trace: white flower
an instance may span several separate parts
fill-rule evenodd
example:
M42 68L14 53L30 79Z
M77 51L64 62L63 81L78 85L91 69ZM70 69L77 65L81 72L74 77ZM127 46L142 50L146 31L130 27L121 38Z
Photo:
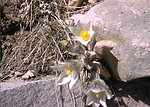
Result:
M109 99L113 98L112 97L112 95L109 89L109 88L105 83L105 82L100 79L96 79L98 80L94 80L92 83L90 90L88 92L87 96L86 105L88 105L88 106L92 104L97 107L99 107L100 103L103 107L107 107L106 100L106 98Z
M87 24L81 24L79 20L77 24L75 27L70 27L70 30L73 34L75 36L74 39L78 41L82 44L86 46L87 46L87 45L91 40L94 34L94 32L92 26L90 22Z
M58 71L62 70L65 72L62 72L58 78L57 83L58 85L62 85L68 83L69 83L69 88L71 89L76 82L77 82L79 73L81 66L82 65L78 63L80 62L62 62L58 64L58 65L50 67L53 69Z

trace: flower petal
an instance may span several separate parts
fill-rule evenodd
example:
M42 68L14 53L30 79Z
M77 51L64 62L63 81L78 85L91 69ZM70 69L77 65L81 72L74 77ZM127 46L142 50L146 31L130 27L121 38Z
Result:
M84 28L85 29L89 31L91 27L91 22L85 24L84 23L82 24Z
M71 80L71 76L67 76L67 77L62 78L62 82L58 82L58 85L62 85L67 83Z
M62 81L62 79L68 76L65 72L62 72L59 76L57 80L57 84L59 81Z
M75 39L74 40L78 41L85 46L87 46L87 45L89 41L88 39L88 41L84 41L83 39L78 36L77 36L73 38Z
M94 105L95 107L99 107L100 104L96 103L94 103Z
M76 26L79 31L79 32L84 29L83 24L82 25L80 21L78 21L77 24L77 26Z
M76 28L78 27L69 27L69 29L74 36L79 36L79 32L81 32Z
M114 96L110 93L112 92L109 92L107 89L105 92L106 93L107 99L110 99Z
M72 89L72 87L76 82L78 80L78 76L74 79L75 78L71 78L71 80L69 84L69 89Z
M54 66L51 66L52 69L57 71L61 71L65 69L64 68L68 65L66 64L58 64Z
M78 77L79 72L77 68L74 68L74 73L73 71L72 78L74 79Z
M93 103L93 99L92 101L91 97L87 97L86 102L87 107L88 106L92 104Z
M106 100L106 95L105 95L101 98L100 103L103 107L107 107Z
M93 23L89 22L89 26L90 30L89 28L90 31L94 31L93 28L92 24Z
M95 84L99 86L100 87L104 88L105 89L109 89L108 85L103 81L105 80L100 79L96 79L94 80L92 85L96 85Z
M101 92L105 91L101 88L99 87L95 87L90 90L95 93Z
M94 34L94 31L92 30L89 31L90 37L91 38L92 38Z

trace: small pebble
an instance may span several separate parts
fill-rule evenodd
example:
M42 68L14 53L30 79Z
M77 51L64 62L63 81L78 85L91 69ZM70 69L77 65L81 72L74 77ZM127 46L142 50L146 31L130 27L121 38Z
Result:
M30 70L22 76L22 79L29 79L35 77L35 76L32 71L33 70Z

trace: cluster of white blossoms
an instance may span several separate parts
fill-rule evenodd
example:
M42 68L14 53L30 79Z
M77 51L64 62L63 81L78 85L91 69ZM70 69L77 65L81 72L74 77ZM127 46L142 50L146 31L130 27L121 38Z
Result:
M100 65L100 64L96 66L95 66L94 62L91 61L89 57L90 55L83 55L83 57L82 59L74 60L63 62L57 62L59 63L54 66L50 66L53 67L51 68L57 71L63 71L59 76L57 81L57 85L69 84L69 89L72 89L73 85L79 80L79 74L80 74L82 70L86 68L88 70L92 68L93 67L99 67ZM110 90L108 86L100 77L101 76L96 76L96 78L92 79L94 80L90 82L90 86L89 90L86 93L87 98L86 99L86 104L87 106L92 105L98 107L100 106L98 105L102 105L103 107L107 107L106 100L107 99L111 99L112 97L111 91ZM76 41L80 42L84 47L86 47L88 46L88 43L92 41L94 36L94 31L92 27L91 23L85 24L80 23L80 21L74 26L69 28L73 35L74 35L73 39ZM86 49L85 52L86 50L85 54L95 53L95 54L91 54L94 56L96 53L93 51L95 51L94 49L89 51L87 47L87 51ZM101 73L96 73L99 71L96 71L95 75L101 75ZM102 40L102 44L106 45L103 42L105 42L103 41ZM105 41L107 42L109 43L111 41ZM97 42L101 42L101 41L99 41ZM95 69L98 70L98 68ZM98 46L97 44L96 46ZM98 63L100 63L99 61ZM99 69L101 69L100 67Z

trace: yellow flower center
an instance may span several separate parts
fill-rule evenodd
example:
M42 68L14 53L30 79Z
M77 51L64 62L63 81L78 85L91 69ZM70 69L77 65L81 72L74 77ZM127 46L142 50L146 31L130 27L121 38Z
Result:
M92 93L94 97L99 98L104 94L103 92L93 93L95 92Z
M73 70L70 66L65 66L67 67L63 70L65 71L67 75L72 75L74 71Z
M90 35L88 31L87 30L83 30L80 32L80 36L84 41L88 41L90 39Z

